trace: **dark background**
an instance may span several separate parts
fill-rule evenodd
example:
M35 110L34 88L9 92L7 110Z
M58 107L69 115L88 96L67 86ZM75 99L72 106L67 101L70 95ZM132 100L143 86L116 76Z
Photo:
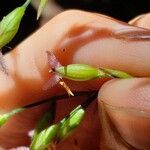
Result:
M89 11L98 12L108 15L120 20L124 21L128 21L136 16L140 14L146 13L150 11L150 7L149 0L55 0L57 4L64 8L64 9L68 9L75 8ZM15 37L12 41L8 46L13 47L33 32L39 27L39 21L36 21L36 11L31 5L27 10L23 20L20 27L19 31ZM0 19L11 11L18 6L22 5L25 1L26 0L0 0ZM3 51L5 52L9 50L9 49L5 47Z
M111 16L120 20L127 21L136 16L140 14L149 12L150 10L150 0L56 0L59 4L65 8L77 8L81 9L86 10L97 12L100 12L107 15Z

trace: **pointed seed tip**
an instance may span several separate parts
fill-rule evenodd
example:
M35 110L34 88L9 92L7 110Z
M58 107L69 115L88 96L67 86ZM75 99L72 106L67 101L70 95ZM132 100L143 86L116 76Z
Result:
M40 16L40 14L38 12L37 15L36 20L39 20Z

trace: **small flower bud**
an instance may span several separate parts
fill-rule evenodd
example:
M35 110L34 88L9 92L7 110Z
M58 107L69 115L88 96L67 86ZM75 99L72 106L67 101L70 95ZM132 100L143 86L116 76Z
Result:
M11 117L20 112L24 111L24 108L18 108L10 112L0 115L0 126L1 126L7 122Z
M33 141L35 137L36 138L37 135L48 126L49 123L52 118L52 112L51 111L53 110L46 112L42 117L38 123L34 131L33 137Z
M18 7L11 12L1 20L0 25L0 48L1 48L10 42L16 34L19 28L20 24L20 23L25 12L26 8L29 3L32 0L28 1L30 0L27 0L25 4L23 6L19 7Z
M53 141L56 137L57 132L58 130L58 126L56 125L51 125L51 126L40 132L32 142L30 149L31 150L42 150L46 149L51 142L53 142Z
M38 8L37 19L38 20L41 15L42 12L47 2L47 0L40 0L40 3Z
M79 106L72 111L69 115L60 122L60 125L59 130L57 134L57 139L58 141L62 140L68 136L75 128L77 128L81 121L85 113L85 111L80 104Z
M83 64L69 64L71 65L63 66L55 68L55 71L64 77L69 79L71 80L80 81L84 81L97 78L101 77L105 77L105 73L102 71L89 65Z

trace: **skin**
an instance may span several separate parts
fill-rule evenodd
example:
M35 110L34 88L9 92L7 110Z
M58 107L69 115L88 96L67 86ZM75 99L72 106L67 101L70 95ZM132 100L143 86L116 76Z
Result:
M9 76L3 73L0 74L0 100L1 112L5 112L19 106L21 106L53 96L59 93L64 93L65 91L59 86L55 86L47 91L43 91L42 87L48 80L51 76L48 72L49 68L46 57L45 51L49 50L56 54L56 56L62 64L77 63L83 63L92 65L98 67L103 67L116 69L125 71L140 78L117 80L115 79L104 83L104 80L95 80L87 82L80 82L66 81L72 90L79 90L100 89L98 97L98 102L93 102L88 109L85 117L79 128L69 137L58 145L58 149L97 149L101 147L103 149L127 149L124 142L120 142L120 138L113 137L115 131L117 130L123 139L135 148L147 150L150 146L150 94L150 58L150 53L149 49L150 45L150 40L146 40L141 39L135 42L135 41L126 42L125 39L118 40L108 37L90 41L83 46L74 48L76 44L73 42L64 53L61 50L63 43L67 37L66 33L73 31L71 30L78 29L80 25L84 27L88 24L93 27L106 28L115 32L123 29L127 30L131 29L136 32L139 20L139 25L143 21L142 27L150 28L148 21L144 19L142 20L143 16L136 22L135 26L130 26L127 24L99 14L92 13L73 10L69 10L60 14L51 20L35 33L20 44L11 52L4 56L7 65ZM37 108L31 109L14 117L5 125L0 130L0 145L6 149L14 147L25 146L29 145L29 137L27 136L27 132L34 127L34 126L44 110L49 108L47 106L43 106ZM79 98L75 98L69 101L58 102L56 120L60 119L65 115L76 105L80 103L86 98L83 97ZM117 107L123 107L120 111ZM148 33L149 30L144 29Z

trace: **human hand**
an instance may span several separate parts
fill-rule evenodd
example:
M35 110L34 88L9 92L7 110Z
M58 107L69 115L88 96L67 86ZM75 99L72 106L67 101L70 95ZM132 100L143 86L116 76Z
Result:
M98 100L98 105L100 110L98 110L96 102L90 106L83 121L78 129L68 138L58 145L58 149L98 149L99 147L117 149L123 149L123 143L115 137L113 130L109 127L115 127L119 132L122 138L131 145L139 149L149 149L150 125L149 115L150 111L149 107L150 91L150 79L148 78L150 75L150 54L149 50L150 44L150 38L144 38L143 35L150 36L150 31L145 29L135 27L112 19L102 15L73 10L62 13L50 21L43 27L23 42L14 50L4 56L9 73L9 77L2 73L0 75L0 103L1 109L7 111L18 106L23 106L32 102L38 101L55 95L59 92L64 92L58 85L46 91L42 90L43 85L47 82L50 77L45 51L49 50L54 52L62 64L81 63L90 64L97 67L111 68L125 71L138 78L119 80L115 80L109 81L102 86L105 81L101 79L85 82L77 82L67 81L67 82L72 90L85 90L100 89ZM27 146L31 140L27 135L28 131L32 129L43 111L48 108L45 106L36 108L32 109L17 115L7 122L0 130L0 145L6 149L21 146ZM57 120L62 118L66 114L76 105L81 103L83 97L79 99L68 100L59 102L57 106ZM109 123L106 114L106 112L111 120ZM118 109L122 106L121 110Z

